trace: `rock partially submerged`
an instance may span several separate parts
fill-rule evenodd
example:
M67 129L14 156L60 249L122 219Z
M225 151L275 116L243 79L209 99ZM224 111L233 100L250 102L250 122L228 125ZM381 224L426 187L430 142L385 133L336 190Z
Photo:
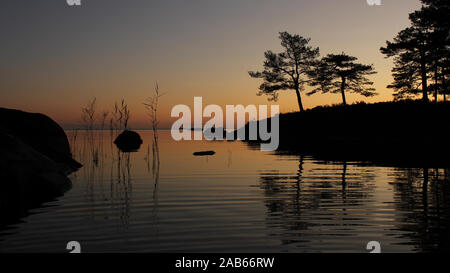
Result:
M0 188L0 210L2 217L0 221L0 225L9 222L9 220L23 216L29 208L37 206L43 202L51 200L61 195L71 187L71 181L67 178L68 174L83 166L72 158L69 144L66 134L58 124L45 115L28 113L16 110L0 108Z
M119 149L124 152L131 152L136 151L139 149L143 142L139 134L136 132L129 130L125 130L116 138L114 142Z
M193 155L196 156L205 156L214 155L215 153L215 151L202 151L198 152L194 152Z
M0 132L8 134L18 140L28 145L33 149L52 160L65 166L64 172L67 174L79 169L82 165L73 159L72 156L67 136L62 128L54 121L46 115L35 113L29 113L18 110L0 108Z

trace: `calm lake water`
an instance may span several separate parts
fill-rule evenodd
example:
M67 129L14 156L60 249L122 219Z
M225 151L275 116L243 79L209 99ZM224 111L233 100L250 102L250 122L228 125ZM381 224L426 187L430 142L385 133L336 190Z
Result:
M85 166L70 176L73 186L65 195L32 210L30 215L0 231L0 252L66 252L66 242L75 240L81 243L82 252L368 252L365 247L369 241L379 241L383 252L449 251L450 187L446 171L371 166L365 166L357 162L326 162L306 156L282 155L261 151L241 142L174 142L169 131L159 131L159 167L152 154L152 131L139 131L144 141L140 151L132 153L121 153L112 145L109 132L95 132L94 147L100 147L98 160L94 160L97 151L91 151L86 133L69 131L75 158ZM193 157L193 151L215 150L215 156Z

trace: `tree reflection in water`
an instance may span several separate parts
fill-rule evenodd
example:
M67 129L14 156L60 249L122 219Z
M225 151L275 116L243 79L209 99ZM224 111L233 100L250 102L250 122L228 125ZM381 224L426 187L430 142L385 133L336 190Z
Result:
M450 244L450 201L449 197L450 191L450 187L448 173L449 169L430 169L426 168L420 169L410 169L399 169L396 175L395 182L392 182L396 201L395 206L400 211L405 211L402 218L399 222L398 229L405 232L407 237L411 238L411 244L413 244L417 251L425 252L448 251Z
M332 164L314 162L310 165L311 159L304 156L299 156L298 170L295 174L281 173L277 170L260 173L260 188L264 190L265 202L267 209L267 225L275 230L272 236L279 237L284 245L293 244L308 248L308 244L313 244L317 236L340 236L347 237L353 235L350 227L357 221L363 221L365 216L361 214L350 215L347 210L369 210L364 206L372 200L374 188L374 176L371 172L358 169L353 170L349 173L347 162L336 163Z
M330 163L315 160L310 157L300 156L297 172L267 171L260 173L259 187L263 190L266 213L266 224L271 230L270 236L280 239L282 245L289 245L310 251L325 246L335 250L342 246L342 249L353 249L353 245L359 246L374 237L385 240L386 252L408 250L424 252L445 251L450 248L450 189L448 169L382 168L388 171L388 178L374 175L377 167L365 167L344 161ZM385 195L380 196L382 187L386 187ZM386 179L391 182L387 184L383 183Z

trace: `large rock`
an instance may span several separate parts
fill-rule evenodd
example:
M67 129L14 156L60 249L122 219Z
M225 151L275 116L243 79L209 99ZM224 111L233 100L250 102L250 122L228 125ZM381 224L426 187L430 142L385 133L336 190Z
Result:
M119 149L125 152L129 152L138 150L143 142L139 134L133 131L127 130L125 130L116 138L114 142Z
M0 108L0 131L8 134L32 147L32 148L56 162L66 165L65 174L75 171L82 166L82 165L74 160L71 155L70 146L66 135L63 129L58 124L48 117L42 114L24 112L19 110Z
M66 175L82 166L71 157L69 142L61 127L45 115L27 113L20 111L0 108L0 212L2 216L0 220L0 226L25 215L28 209L37 206L43 202L51 200L61 195L72 186Z

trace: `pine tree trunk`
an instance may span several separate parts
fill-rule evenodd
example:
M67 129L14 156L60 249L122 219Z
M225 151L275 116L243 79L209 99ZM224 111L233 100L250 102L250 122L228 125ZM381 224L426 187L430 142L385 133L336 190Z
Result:
M435 94L434 92L435 99L435 103L439 102L438 101L438 68L436 64L435 68L435 72L434 70L435 76Z
M345 86L346 82L345 78L342 78L341 85L341 92L343 103L343 105L347 105L346 101L345 92Z
M300 112L304 112L304 109L302 103L301 95L299 89L300 88L296 88L295 92L296 90L297 99L299 107Z
M422 90L423 96L422 100L425 102L429 102L428 97L428 89L427 78L426 63L424 54L422 51L421 56L421 72Z
M447 89L445 79L444 72L445 74L444 69L441 74L442 91L443 95L443 100L445 103L446 99Z

